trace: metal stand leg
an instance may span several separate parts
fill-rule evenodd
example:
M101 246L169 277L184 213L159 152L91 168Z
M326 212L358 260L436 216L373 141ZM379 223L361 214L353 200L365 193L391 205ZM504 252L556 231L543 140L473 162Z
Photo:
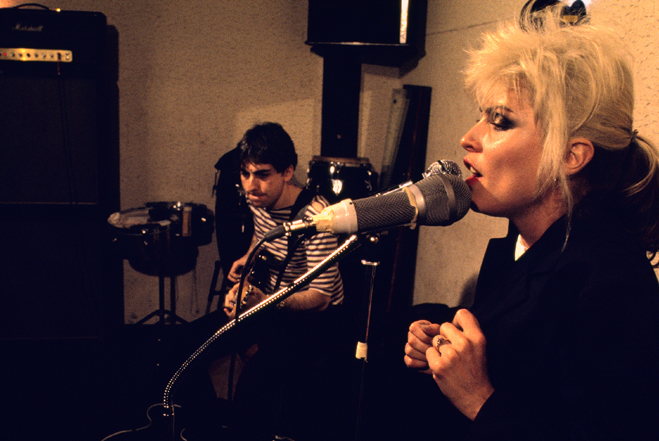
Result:
M372 306L376 269L380 262L375 259L362 259L361 262L366 268L367 296L367 303L365 306L366 314L365 327L362 341L357 342L356 358L362 360L360 379L359 394L357 408L357 418L356 425L355 440L358 441L365 439L362 429L361 422L363 418L363 412L364 400L366 393L366 382L368 354L368 346L371 323ZM379 236L372 236L368 239L371 246L377 245Z
M170 305L172 309L171 311L165 309L165 286L164 288L165 277L162 271L160 271L158 276L159 282L159 308L135 323L140 325L145 323L154 317L158 317L157 324L162 325L169 323L174 324L178 322L182 323L186 323L188 322L175 314L176 304L176 299L175 276L170 276Z
M207 304L205 313L209 314L211 309L214 297L218 295L218 309L220 308L220 304L222 297L228 289L228 280L224 276L221 286L219 290L216 289L217 281L218 283L219 273L221 269L221 261L217 260L215 263L215 266L207 299Z

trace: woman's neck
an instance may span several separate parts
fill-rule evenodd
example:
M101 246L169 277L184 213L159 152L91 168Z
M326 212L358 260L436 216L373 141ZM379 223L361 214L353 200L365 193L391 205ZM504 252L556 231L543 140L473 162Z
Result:
M555 196L548 196L547 198L524 211L522 215L511 217L510 219L519 231L522 243L527 248L531 247L545 232L552 225L566 213L566 208L562 198Z

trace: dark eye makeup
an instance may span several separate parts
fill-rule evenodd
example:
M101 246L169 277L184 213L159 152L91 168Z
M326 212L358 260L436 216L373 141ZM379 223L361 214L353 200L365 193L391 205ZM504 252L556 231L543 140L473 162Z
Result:
M493 108L489 108L481 111L486 118L488 123L493 125L496 130L502 130L500 131L508 130L514 127L514 122L510 118L505 115L506 111L505 107L497 107Z

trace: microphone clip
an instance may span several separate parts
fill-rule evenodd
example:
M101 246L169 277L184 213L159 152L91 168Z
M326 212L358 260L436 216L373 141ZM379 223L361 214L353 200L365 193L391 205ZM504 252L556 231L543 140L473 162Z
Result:
M283 227L285 232L285 236L289 237L292 235L300 232L305 233L309 231L315 231L315 221L310 215L306 215L302 218L291 222L287 222L283 223Z

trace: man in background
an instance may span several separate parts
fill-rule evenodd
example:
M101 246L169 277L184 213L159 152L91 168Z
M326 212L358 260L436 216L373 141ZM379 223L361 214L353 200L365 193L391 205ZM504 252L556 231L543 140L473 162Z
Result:
M343 296L343 285L338 265L334 265L304 287L278 304L275 312L250 335L255 342L247 342L241 355L245 363L233 402L238 437L257 439L272 439L272 435L289 437L297 441L307 440L339 439L340 415L348 407L345 381L347 369L341 363L349 358L349 348L344 344L345 326L341 323ZM248 253L233 263L228 279L237 284L225 296L224 311L230 319L234 317L240 278L251 250L271 229L304 215L316 215L330 204L323 196L312 194L293 183L297 157L293 142L281 125L269 122L256 125L247 131L238 144L241 154L240 174L242 186L254 219L254 236ZM285 288L332 253L338 246L338 237L326 232L307 237L283 237L263 243L258 262L267 262L261 270L255 269L245 281L243 293L244 309L254 306L281 288Z

